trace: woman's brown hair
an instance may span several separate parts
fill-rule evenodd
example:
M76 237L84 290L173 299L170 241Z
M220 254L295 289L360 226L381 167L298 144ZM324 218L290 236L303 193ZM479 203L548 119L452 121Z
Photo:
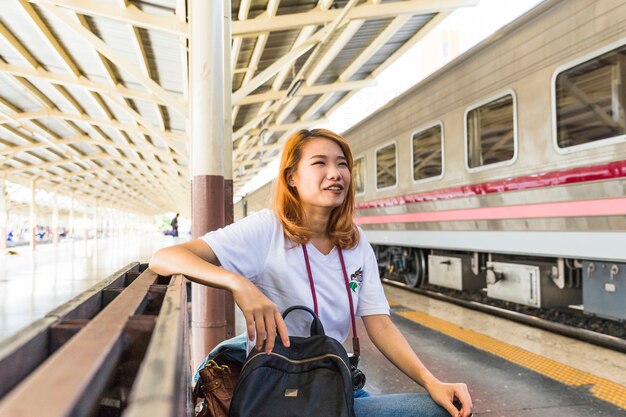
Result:
M348 163L349 170L352 174L353 158L349 145L343 137L331 131L324 129L307 130L303 129L293 134L286 142L281 158L274 202L274 211L281 222L286 236L297 244L305 244L311 239L311 232L304 226L305 214L296 189L288 186L289 176L296 171L302 155L304 146L309 142L319 138L331 140L341 148ZM359 232L353 220L354 213L355 193L354 183L351 179L346 197L342 205L333 209L330 216L328 227L328 234L332 243L344 249L356 246L359 240Z

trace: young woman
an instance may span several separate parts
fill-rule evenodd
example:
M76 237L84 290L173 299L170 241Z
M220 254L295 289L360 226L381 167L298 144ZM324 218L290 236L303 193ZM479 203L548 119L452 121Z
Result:
M350 326L349 305L340 257L344 259L356 315L362 317L368 335L374 344L391 362L430 394L397 394L355 398L356 417L373 416L467 417L471 415L472 402L465 383L442 383L426 369L403 336L390 319L389 306L385 298L374 253L364 234L353 222L355 188L351 180L353 158L347 142L340 136L328 130L300 130L288 139L282 155L273 210L264 210L196 240L159 250L152 257L149 268L162 275L182 273L197 283L230 290L244 315L250 340L256 335L257 349L266 341L265 350L271 351L278 336L287 347L289 342L288 335L309 336L309 318L302 314L301 320L282 320L281 312L292 305L316 306L327 335L343 342L347 338ZM463 406L460 411L452 404L455 399ZM314 284L310 286L309 269Z

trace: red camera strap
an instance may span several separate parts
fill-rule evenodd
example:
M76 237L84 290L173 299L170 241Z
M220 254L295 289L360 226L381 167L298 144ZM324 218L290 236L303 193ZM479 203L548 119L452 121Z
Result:
M352 295L350 288L348 276L345 265L342 250L338 245L337 247L338 251L343 273L345 286L348 296L350 311L353 339L352 337L353 352L355 356L360 356L360 346L357 334ZM306 245L302 245L309 281L311 291L313 300L315 314L318 315L318 306L314 282Z

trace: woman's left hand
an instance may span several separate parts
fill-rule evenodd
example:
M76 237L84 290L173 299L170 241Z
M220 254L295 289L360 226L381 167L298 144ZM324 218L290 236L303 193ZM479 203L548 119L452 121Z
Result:
M435 402L445 409L454 417L469 417L472 413L472 401L466 384L462 383L445 383L438 381L436 381L427 387L429 393ZM453 403L456 399L462 408L459 411Z

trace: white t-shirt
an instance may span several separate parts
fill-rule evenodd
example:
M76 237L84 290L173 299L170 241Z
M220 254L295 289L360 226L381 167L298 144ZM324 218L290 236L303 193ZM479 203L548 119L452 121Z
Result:
M210 246L224 268L248 278L282 311L293 305L305 305L313 309L313 301L302 247L284 236L282 225L272 210L264 209L224 228L208 233L200 238ZM329 254L324 255L308 242L307 248L317 299L319 316L327 335L342 342L347 338L350 328L349 301L337 248L333 248ZM363 232L360 229L360 242L355 248L342 250L349 279L356 316L364 316L378 314L389 314L389 305L384 294L374 253ZM290 336L308 336L311 319L307 312L295 311L285 319Z

